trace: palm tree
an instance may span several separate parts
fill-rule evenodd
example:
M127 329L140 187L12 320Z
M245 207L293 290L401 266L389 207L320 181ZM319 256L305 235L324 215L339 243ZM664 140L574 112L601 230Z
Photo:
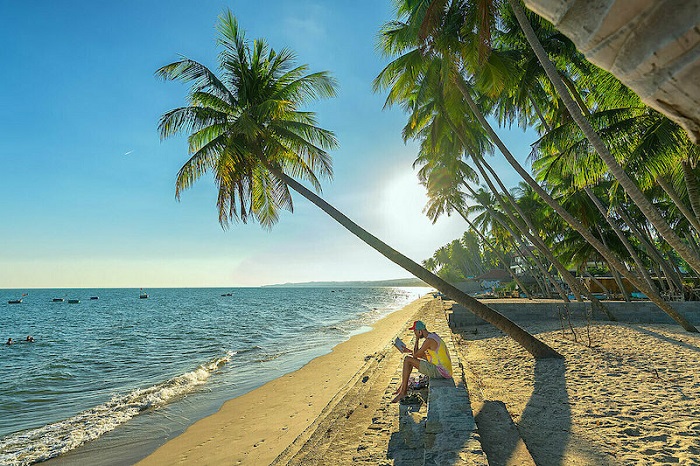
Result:
M691 172L688 178L681 167L688 165L694 155L693 147L680 127L655 111L641 106L637 95L617 100L618 107L609 110L604 108L588 115L600 134L619 157L626 157L628 167L634 171L639 184L647 196L660 205L670 199L673 203L671 208L664 209L667 220L678 233L686 232L696 236L700 230L700 223L694 213L689 210L681 194L685 192L690 198L691 186L698 185ZM610 177L586 148L587 143L576 126L568 122L550 131L539 140L532 155L538 157L532 164L539 178L546 181L549 186L561 185L563 180L573 189L586 189L603 181L608 188L611 208L621 200L616 191L617 183L609 182ZM642 242L653 262L658 264L664 269L667 278L673 281L673 288L683 289L673 273L669 273L666 259L659 260L659 253L647 242ZM624 216L620 216L630 229L631 238L640 241L644 238ZM644 268L638 267L639 272L644 275Z
M308 180L316 190L321 191L319 178L332 176L331 159L326 150L337 146L333 133L316 126L315 113L299 111L300 107L318 98L334 96L336 82L325 72L307 74L306 65L296 66L294 54L286 49L276 53L263 39L248 42L230 10L221 17L217 27L223 51L219 55L220 77L198 62L185 58L160 68L156 73L160 78L191 83L188 106L174 109L162 115L159 126L161 139L183 132L190 133L188 138L190 157L178 174L176 185L177 198L206 172L212 172L219 191L217 203L220 222L224 228L231 221L257 221L264 227L270 228L278 221L280 208L292 210L292 199L289 188L302 195L354 234L383 255L512 337L536 358L561 358L558 353L502 315L452 286L370 234L292 177Z
M413 90L412 83L427 72L434 63L442 63L443 82L452 84L462 95L473 116L482 126L492 141L510 164L533 190L575 230L585 238L605 259L613 267L628 278L632 284L647 295L659 307L688 331L697 332L696 328L644 283L628 273L627 268L613 254L606 245L599 240L540 186L515 158L495 132L472 96L476 71L482 71L485 67L475 61L470 45L478 41L472 27L464 27L460 2L449 2L446 10L436 15L425 2L400 2L399 15L408 17L406 22L391 22L383 29L381 39L385 53L400 56L384 68L375 81L375 89L390 88L387 105L395 102L406 101L409 107L421 95ZM429 28L427 33L422 30L431 14L440 18Z
M427 188L428 200L424 211L434 224L440 216L445 212L448 216L454 211L459 214L482 241L484 245L494 252L518 286L525 294L528 299L532 299L530 292L517 275L509 266L510 262L506 258L505 253L496 247L472 222L468 217L466 210L465 194L460 190L459 185L464 182L463 178L454 176L456 170L450 170L443 167L423 167L419 173L420 182ZM469 232L465 232L462 241L466 243L465 239ZM463 166L467 166L463 162L456 161Z
M508 0L511 7L529 43L571 116L584 134L596 152L628 195L662 236L681 256L693 269L700 273L700 258L673 230L653 204L649 201L615 158L586 117L588 109L582 109L579 103L574 101L560 74L548 57L520 4L520 0Z

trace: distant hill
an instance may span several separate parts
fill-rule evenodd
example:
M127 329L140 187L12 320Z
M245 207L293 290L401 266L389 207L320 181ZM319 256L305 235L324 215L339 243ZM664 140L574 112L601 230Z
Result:
M282 284L266 285L262 287L290 288L295 287L346 287L344 288L359 287L430 287L418 278L409 278L407 279L399 279L375 281L353 281L319 282L287 283Z

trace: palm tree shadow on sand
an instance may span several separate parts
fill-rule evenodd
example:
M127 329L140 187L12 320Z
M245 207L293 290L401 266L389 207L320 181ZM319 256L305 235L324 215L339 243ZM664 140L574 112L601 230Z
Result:
M513 464L531 464L530 455L537 465L563 465L566 450L571 440L572 413L567 388L565 359L544 358L534 360L533 376L534 380L532 392L519 419L514 419L502 400L489 399L489 393L481 393L478 388L479 382L470 378L469 392L482 447L487 456L490 466ZM481 331L463 331L462 336L465 341L491 338L494 334L485 328ZM471 373L478 378L478 374Z
M636 326L635 330L639 332L656 338L662 341L688 349L696 352L700 352L700 348L697 346L687 342L675 339L654 331L647 328Z
M534 386L532 394L526 405L519 422L518 428L533 458L537 464L564 464L564 453L569 442L572 419L566 384L566 363L564 359L540 359L535 361L534 374ZM541 457L555 459L555 463L543 462Z
M534 464L529 461L530 454L535 464L565 465L565 453L570 441L572 418L568 394L566 388L566 363L564 359L537 359L534 364L534 385L532 393L516 426L504 403L499 400L480 400L474 399L470 401L483 450L486 455L490 466L513 464ZM423 427L410 417L411 408L403 407L407 412L400 414L399 431L392 433L387 450L387 458L394 459L394 464L401 465L419 464L419 460L427 447L423 442L429 442ZM471 429L457 430L448 435L462 444L462 454L469 450L468 445L472 433ZM459 459L456 451L454 460L443 464L454 464ZM419 430L422 438L418 439L416 434Z
M566 365L564 359L541 359L535 361L533 391L516 425L503 401L486 399L480 400L475 396L472 403L481 444L490 466L513 464L531 465L536 464L549 464L563 465L565 451L570 440L570 433L572 420L565 379Z

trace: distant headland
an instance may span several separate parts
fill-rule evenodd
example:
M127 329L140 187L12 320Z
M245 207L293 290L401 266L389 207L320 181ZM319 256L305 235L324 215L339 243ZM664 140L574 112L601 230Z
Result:
M305 287L338 287L349 288L372 287L428 287L430 286L418 278L409 278L405 279L400 279L373 281L345 281L313 282L291 283L265 285L262 287L290 288Z

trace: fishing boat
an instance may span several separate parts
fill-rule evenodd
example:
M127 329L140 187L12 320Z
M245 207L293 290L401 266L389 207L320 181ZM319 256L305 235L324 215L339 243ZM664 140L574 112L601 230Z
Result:
M229 297L233 296L233 293L226 293L221 295L223 297Z
M9 300L8 299L8 304L21 304L23 300L23 298L27 296L28 295L27 293L23 293L19 299Z
M68 302L70 304L79 304L80 302L80 300L78 299L69 299Z
M54 298L53 297L52 302L64 302L64 298Z
M148 299L148 297L149 297L147 293L143 291L142 290L139 296L140 299Z

